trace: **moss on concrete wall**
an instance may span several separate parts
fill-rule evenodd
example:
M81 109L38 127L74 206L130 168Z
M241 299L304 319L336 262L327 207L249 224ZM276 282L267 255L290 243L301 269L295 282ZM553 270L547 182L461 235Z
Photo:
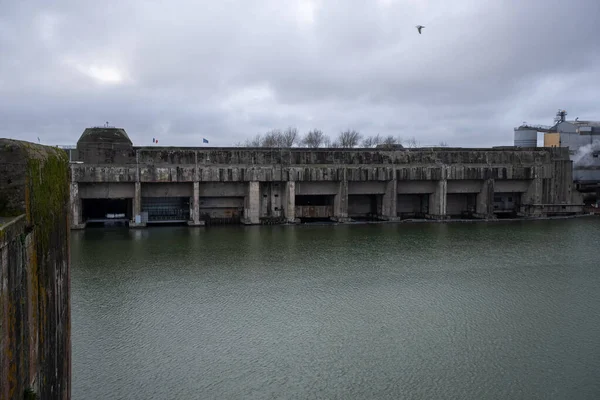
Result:
M0 217L21 214L21 216L0 227L1 270L0 307L2 314L0 321L0 362L2 367L0 377L0 399L22 399L26 393L35 393L40 398L66 399L70 397L70 273L69 250L69 167L66 153L58 149L19 141L0 139L0 190L3 206L0 210Z

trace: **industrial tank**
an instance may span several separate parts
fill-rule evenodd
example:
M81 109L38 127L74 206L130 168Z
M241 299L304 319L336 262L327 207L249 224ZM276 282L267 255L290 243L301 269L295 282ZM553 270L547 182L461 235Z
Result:
M537 147L537 130L529 128L524 127L514 128L514 146L519 147Z

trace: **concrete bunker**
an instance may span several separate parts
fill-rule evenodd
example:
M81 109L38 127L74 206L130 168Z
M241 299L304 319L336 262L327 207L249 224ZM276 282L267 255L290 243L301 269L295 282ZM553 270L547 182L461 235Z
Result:
M443 219L452 218L491 218L506 214L542 216L558 213L580 212L581 204L571 194L571 162L565 149L538 150L492 149L419 149L401 152L358 149L325 149L317 151L301 149L179 148L135 147L120 129L94 129L83 134L77 150L79 160L71 164L71 222L73 229L83 229L82 201L95 198L121 199L126 203L133 202L133 228L145 226L148 220L187 221L189 226L200 226L212 223L237 223L250 224L293 223L318 219L345 222L353 220L376 219L388 221L411 218ZM84 193L97 183L104 194ZM123 207L112 201L101 207ZM125 215L129 218L129 204Z

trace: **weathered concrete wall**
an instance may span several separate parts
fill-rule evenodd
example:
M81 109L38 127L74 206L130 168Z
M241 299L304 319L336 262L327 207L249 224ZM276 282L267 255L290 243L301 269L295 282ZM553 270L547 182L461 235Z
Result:
M209 197L244 197L246 193L246 186L242 183L225 183L216 182L212 183L200 183L199 190L200 196Z
M0 399L23 399L26 390L31 389L42 399L70 399L71 367L70 317L69 201L68 160L65 151L18 141L0 139L0 296Z
M297 182L295 191L296 195L335 195L338 191L338 186L337 182Z
M285 186L278 182L271 182L260 185L260 216L263 218L281 218L283 215L283 204L282 200L285 190Z
M135 185L132 183L110 182L103 183L79 184L78 189L80 199L99 198L104 198L108 199L115 198L133 198L135 194Z
M503 181L498 179L495 183L495 191L500 193L513 192L526 192L529 186L530 181L524 180L507 180Z
M98 127L96 128L87 128L82 134L77 144L77 152L76 156L81 160L86 159L93 159L95 163L105 163L109 164L118 163L126 163L136 156L132 147L132 143L124 129L114 128L106 128ZM71 158L76 155L72 153Z
M362 182L350 181L348 184L348 191L349 195L374 194L384 194L386 189L386 182L374 181Z
M387 181L395 178L401 181L423 180L427 181L444 179L456 180L515 179L533 179L533 166L529 167L510 165L499 167L488 165L481 165L469 167L462 165L448 166L445 170L441 167L425 165L405 166L401 165L385 167L361 165L345 165L336 167L275 165L271 166L233 166L227 165L175 167L161 167L154 165L127 166L123 165L98 165L72 164L72 174L74 181L82 183L89 182L134 182L138 181L143 182L192 182L196 179L201 182L298 181L311 181L316 182L339 181L343 175L349 181Z
M453 181L448 181L447 190L448 194L455 193L479 193L482 188L483 181L473 180L455 180Z
M129 164L176 165L274 165L278 164L297 165L333 165L432 164L438 161L444 164L526 164L545 163L551 161L552 155L543 151L529 151L516 152L512 149L491 149L441 148L390 150L380 149L317 149L295 148L282 149L274 148L221 148L189 147L185 148L169 147L143 147L129 146L124 142L110 144L105 141L99 142L88 141L78 143L79 160L89 164L112 164L116 163ZM561 148L555 148L556 152L562 152Z
M182 183L178 184L166 183L148 183L141 186L141 197L189 197L193 196L193 187L192 183Z
M435 192L436 185L435 181L405 181L397 183L397 193L402 194L427 194Z

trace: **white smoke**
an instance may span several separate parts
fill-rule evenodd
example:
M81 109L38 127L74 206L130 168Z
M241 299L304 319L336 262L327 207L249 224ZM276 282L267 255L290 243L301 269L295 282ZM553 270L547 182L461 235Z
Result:
M579 148L577 152L573 157L573 165L576 167L586 167L591 166L595 164L600 164L600 155L597 153L600 153L600 140L595 140L595 141ZM596 155L594 158L594 154Z

